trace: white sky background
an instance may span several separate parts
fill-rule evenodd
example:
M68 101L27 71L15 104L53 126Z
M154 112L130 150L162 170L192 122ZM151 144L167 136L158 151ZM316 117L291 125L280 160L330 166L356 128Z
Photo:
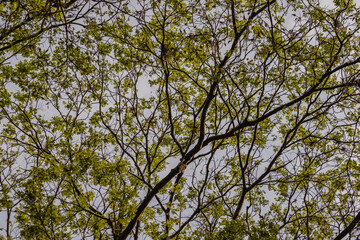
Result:
M138 90L139 88L139 96L142 97L147 97L151 95L151 91L153 91L153 88L152 90L147 82L148 81L141 81L143 80L139 81ZM322 6L331 8L335 6L334 5L332 2L333 1L320 0ZM6 223L5 219L1 216L5 213L1 211L0 216L0 228L4 228ZM360 0L354 0L354 4L355 2L357 6L360 7ZM269 199L270 201L272 197L275 197L271 195L273 194L268 194ZM169 169L173 168L172 164L169 164ZM245 203L243 208L247 207L246 206L246 203ZM4 231L0 231L0 233L4 233ZM289 22L289 26L291 23L292 22Z

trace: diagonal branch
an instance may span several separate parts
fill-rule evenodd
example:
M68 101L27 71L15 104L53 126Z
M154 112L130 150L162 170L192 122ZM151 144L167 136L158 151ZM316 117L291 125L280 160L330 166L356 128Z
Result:
M351 223L336 237L335 236L334 240L340 240L342 239L353 230L360 221L360 211L355 217Z

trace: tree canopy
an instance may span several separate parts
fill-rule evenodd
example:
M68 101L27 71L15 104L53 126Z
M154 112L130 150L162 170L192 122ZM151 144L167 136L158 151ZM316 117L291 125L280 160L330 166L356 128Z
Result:
M331 2L315 0L193 0L17 0L0 2L0 239L205 239L209 240L264 239L354 239L360 235L360 151L359 147L360 89L360 5L352 0L335 0Z

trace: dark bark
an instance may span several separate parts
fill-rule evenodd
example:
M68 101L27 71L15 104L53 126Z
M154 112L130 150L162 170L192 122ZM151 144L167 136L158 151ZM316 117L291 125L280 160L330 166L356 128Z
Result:
M360 212L359 212L350 224L336 237L335 236L334 240L340 240L342 239L354 229L359 222L360 220Z

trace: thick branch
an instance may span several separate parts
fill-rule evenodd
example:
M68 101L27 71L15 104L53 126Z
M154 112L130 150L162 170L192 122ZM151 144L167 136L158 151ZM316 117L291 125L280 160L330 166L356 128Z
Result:
M335 240L339 240L343 239L346 235L350 233L360 221L360 212L359 212L350 224L335 238L333 239Z

